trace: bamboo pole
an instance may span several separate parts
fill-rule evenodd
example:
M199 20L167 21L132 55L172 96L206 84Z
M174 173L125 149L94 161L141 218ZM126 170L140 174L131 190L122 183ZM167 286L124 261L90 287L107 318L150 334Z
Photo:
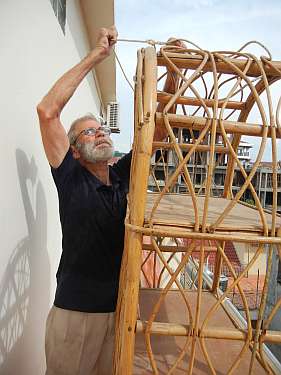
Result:
M173 149L174 147L175 146L171 143L166 142L162 142L156 141L158 142L153 142L153 148L154 150L162 148L163 149ZM198 145L196 148L196 152L205 152L210 151L210 146L208 145ZM177 144L179 145L180 149L189 151L189 150L193 148L194 145L192 144L182 143ZM222 146L216 146L214 150L218 153L228 153L229 151L230 150L226 147Z
M159 250L160 248L161 252L169 252L176 253L180 252L180 253L188 251L187 250L187 246L173 246L163 245L159 245ZM145 250L150 250L154 251L154 247L150 244L143 244L142 249ZM211 246L204 246L205 250L208 251L217 251L217 249L215 249Z
M114 375L132 375L134 353L135 329L137 314L138 297L141 266L142 232L133 232L126 228L123 260L120 280L116 322L116 337L114 363ZM133 178L131 179L130 192L130 211L129 215L132 225L143 225L146 197L147 183L149 172L150 160L154 130L154 115L156 107L156 55L155 50L151 47L145 48L144 61L143 105L144 111L144 123L139 127L138 132L139 141L135 159L133 163L134 168L132 172Z
M166 52L167 57L171 60L171 62L181 69L196 69L202 61L202 56L198 55L192 55L187 53L180 55L177 53L172 53ZM281 61L271 61L272 66L264 65L264 68L266 75L280 78L280 72L277 71L281 69ZM224 62L217 59L216 62L217 71L221 73L228 74L233 74L235 73L229 64ZM241 70L245 70L244 69L247 63L247 59L241 59L227 58L228 62L233 64ZM260 76L260 70L257 64L253 60L247 75L251 77L256 77ZM202 70L204 72L208 71L210 72L214 69L212 64L209 60L204 66ZM159 66L167 66L166 60L160 55L157 56L157 62Z
M247 135L249 136L262 137L263 133L264 125L240 122L236 121L223 121L223 125L226 133L231 134ZM192 129L202 131L206 126L209 120L209 119L203 117L189 116L174 114L168 114L167 116L170 123L172 127ZM164 119L162 113L156 113L156 124L160 126L164 124ZM269 139L272 135L272 131L269 127L267 136ZM218 128L216 133L221 134L221 129ZM277 133L276 136L277 138L281 138L281 134ZM215 119L216 123L220 120Z
M234 235L233 232L226 231L222 232L217 231L213 233L209 233L193 232L186 230L182 230L178 228L174 228L172 227L168 229L160 225L152 228L148 228L134 225L126 223L126 227L132 231L137 233L141 233L145 235L152 236L156 236L179 238L186 238L202 240L215 240L224 241L226 238L230 241L241 243L273 244L281 245L281 238L268 236L269 237L264 236L254 235L251 233L247 233L240 232L236 230L237 235Z
M180 96L180 97L176 99L175 103L178 104L196 106L202 106L202 104L200 100L196 98L190 97ZM245 107L245 103L241 102L232 101L228 101L226 104L226 108L230 109L243 110ZM162 92L158 92L157 95L157 101L161 103L165 103L165 104L169 102L173 96L173 95L168 93ZM203 99L204 102L207 107L213 107L215 100L213 99ZM224 105L225 101L222 99L218 101L218 107L220 108Z
M199 329L197 337L202 337L212 339L226 339L231 340L244 341L247 337L247 330L237 329L231 329L227 327L216 327L210 328ZM193 331L191 326L182 324L173 323L153 322L150 329L150 334L156 335L171 336L186 336L195 335L195 331ZM264 342L273 343L281 343L281 332L279 331L267 330L266 332L260 331L259 334ZM147 325L147 321L143 321L137 320L136 333L145 333ZM255 330L252 331L255 333Z

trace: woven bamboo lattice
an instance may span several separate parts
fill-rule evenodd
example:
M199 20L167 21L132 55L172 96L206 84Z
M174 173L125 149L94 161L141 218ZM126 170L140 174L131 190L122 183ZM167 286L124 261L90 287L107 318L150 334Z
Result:
M277 373L281 370L264 343L281 344L281 331L270 329L273 319L280 313L281 299L277 299L269 309L268 289L272 279L271 265L281 257L281 218L277 211L279 186L277 179L278 171L277 150L278 140L281 136L281 126L278 120L281 104L272 99L271 86L281 78L281 62L273 62L271 56L258 58L247 52L209 52L196 47L190 49L167 45L157 53L153 47L139 50L135 84L135 130L130 190L127 209L125 244L119 290L114 366L115 374L222 374L250 374ZM272 195L272 207L270 211L265 210L253 184L265 151L271 155ZM262 289L254 305L256 309L255 328L252 322L251 307L243 286L244 280L263 258L267 265L263 278ZM257 155L249 171L241 161L237 152L242 137L246 135L258 140ZM231 262L227 243L238 247L253 246L253 254L243 266ZM214 183L216 169L223 157L225 161L224 189L218 190ZM174 93L163 92L166 68L171 72L176 89ZM153 141L155 124L166 129L167 135L165 141ZM240 315L228 298L235 290L239 295ZM238 172L243 180L238 189L234 190L233 181ZM194 181L194 168L202 167L200 183ZM215 257L213 271L209 273L206 264L211 255ZM227 269L228 285L222 286L222 269ZM242 201L246 191L252 196L252 206ZM154 192L147 192L149 186L153 186ZM140 290L139 285L149 288Z

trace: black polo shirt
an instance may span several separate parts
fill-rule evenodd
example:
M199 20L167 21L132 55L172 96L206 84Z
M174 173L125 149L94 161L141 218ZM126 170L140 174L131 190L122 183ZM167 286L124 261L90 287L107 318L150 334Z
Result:
M87 312L115 312L118 290L119 274L124 243L124 222L127 203L126 196L128 192L131 158L131 153L127 154L109 169L111 186L105 185L72 157L70 148L59 168L50 168L58 191L59 201L60 218L62 229L62 254L57 274L57 286L54 304L58 307L66 309Z

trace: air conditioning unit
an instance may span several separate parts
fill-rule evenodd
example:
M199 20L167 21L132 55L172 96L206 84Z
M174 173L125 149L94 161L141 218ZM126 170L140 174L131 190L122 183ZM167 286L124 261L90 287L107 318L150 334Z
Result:
M110 128L113 134L114 133L120 133L119 124L119 114L120 108L119 103L115 102L109 102L107 106L107 124Z

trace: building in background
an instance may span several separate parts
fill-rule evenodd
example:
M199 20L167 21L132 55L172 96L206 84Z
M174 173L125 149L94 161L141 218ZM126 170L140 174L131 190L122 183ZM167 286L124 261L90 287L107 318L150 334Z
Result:
M149 180L149 189L152 191L160 191L165 184L165 181L172 175L177 166L175 162L177 159L175 152L171 149L157 149L152 159L152 168ZM258 167L258 171L252 181L252 183L257 193L263 208L271 209L273 196L273 179L271 162L261 162ZM206 153L196 152L188 160L187 165L191 180L196 192L200 194L205 192L205 181L209 164ZM215 153L215 167L213 172L212 191L212 196L220 196L224 188L225 177L228 160L226 153ZM241 140L237 152L238 159L248 175L251 171L254 165L250 155L253 145ZM233 194L236 194L240 189L245 181L240 168L236 166L232 185ZM192 138L189 131L184 129L174 129L175 134L181 143L185 143L188 146L192 144ZM281 160L278 164L277 177L277 198L278 212L281 213ZM186 191L186 185L184 181L184 174L178 176L177 182L173 187L173 192L179 192ZM254 199L251 193L250 189L246 189L241 199L248 203L254 204ZM222 139L217 139L217 146L223 148ZM183 151L183 157L186 157L188 151Z
M88 0L23 0L19 1L11 0L0 4L1 78L1 169L2 173L0 222L1 240L0 265L0 374L41 375L45 374L44 341L45 320L53 300L56 283L55 276L61 252L61 236L57 195L41 141L36 106L53 84L64 72L82 59L94 45L97 31L100 26L111 26L114 22L113 0L105 0L101 2ZM62 122L68 127L73 120L89 111L106 117L107 104L116 101L115 72L115 63L113 56L98 66L82 83L62 114Z

